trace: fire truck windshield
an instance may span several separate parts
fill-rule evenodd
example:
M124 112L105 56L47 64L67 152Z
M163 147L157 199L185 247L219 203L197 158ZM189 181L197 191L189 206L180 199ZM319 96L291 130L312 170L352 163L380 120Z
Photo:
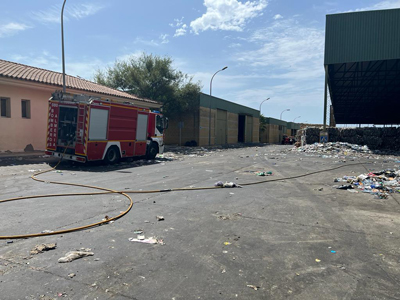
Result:
M162 134L165 128L166 129L167 127L167 119L165 117L158 115L156 117L156 127L158 131Z

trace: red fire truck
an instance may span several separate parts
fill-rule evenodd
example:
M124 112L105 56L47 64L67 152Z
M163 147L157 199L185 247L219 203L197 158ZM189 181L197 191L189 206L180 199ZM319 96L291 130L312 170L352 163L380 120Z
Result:
M108 163L115 163L121 158L143 156L153 160L158 153L164 153L164 131L167 126L167 119L159 113L143 108L139 108L128 102L120 103L84 95L71 95L56 91L49 100L48 115L47 146L46 154L79 162L102 160Z

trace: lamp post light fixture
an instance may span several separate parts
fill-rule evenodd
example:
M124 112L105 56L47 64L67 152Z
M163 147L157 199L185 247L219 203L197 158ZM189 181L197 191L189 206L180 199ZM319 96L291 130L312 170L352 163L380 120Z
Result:
M64 95L66 91L65 74L65 64L64 47L64 39L63 22L63 16L64 8L66 1L67 0L64 0L61 13L61 28L62 46L62 69L63 71L62 75L63 81L63 93Z
M282 120L282 114L286 111L290 111L290 109L285 109L285 110L281 112L280 116L280 120Z
M293 123L294 123L296 119L300 118L302 116L299 116L293 119Z
M264 102L270 99L271 98L268 98L264 100L260 103L259 112L260 110L260 116L261 114L261 107Z
M211 98L210 96L209 110L209 147L211 144ZM228 67L226 66L224 67L216 72L215 72L210 81L210 95L211 97L212 95L212 83L214 76L218 73L227 69Z

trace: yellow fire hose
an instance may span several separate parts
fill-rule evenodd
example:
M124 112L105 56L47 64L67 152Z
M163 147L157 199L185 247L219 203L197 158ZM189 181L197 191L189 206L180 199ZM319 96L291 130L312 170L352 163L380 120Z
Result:
M134 193L158 193L176 191L190 191L199 190L216 189L223 188L219 186L215 187L182 188L178 188L158 190L137 191L131 190L123 191L119 191L106 188L88 185L53 181L47 181L36 178L37 176L51 171L56 169L62 160L62 157L55 166L47 170L36 173L31 176L32 179L36 181L54 184L66 185L101 190L101 192L73 193L49 194L19 197L0 200L0 204L6 202L28 199L52 197L77 196L96 195L115 193L120 194L129 199L129 205L127 209L116 216L94 223L82 226L61 230L51 232L16 235L0 236L0 239L18 239L54 235L63 234L86 229L108 223L111 221L117 220L127 214L131 209L133 205L133 199L127 194ZM271 179L249 183L239 184L241 186L246 186L270 182L294 179L341 168L351 166L363 164L364 163L355 163L322 170L289 177Z

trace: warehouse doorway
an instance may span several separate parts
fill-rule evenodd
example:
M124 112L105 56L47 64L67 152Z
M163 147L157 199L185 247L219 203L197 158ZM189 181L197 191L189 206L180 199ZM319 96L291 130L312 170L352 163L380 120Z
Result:
M238 142L240 143L244 143L245 141L245 126L246 116L244 115L239 115L238 118Z

